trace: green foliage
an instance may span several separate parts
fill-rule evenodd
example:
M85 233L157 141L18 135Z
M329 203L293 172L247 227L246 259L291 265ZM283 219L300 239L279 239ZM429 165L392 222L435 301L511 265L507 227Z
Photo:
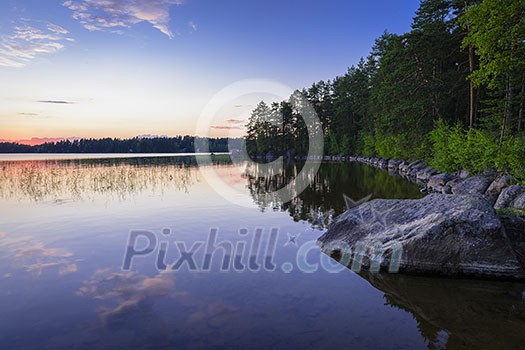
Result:
M520 181L525 181L525 148L524 143L525 119L523 112L525 101L525 0L422 0L415 16L409 32L401 35L385 33L377 39L369 56L331 81L320 81L301 91L317 112L325 139L324 146L329 155L349 155L353 154L410 160L425 159L438 170L452 172L465 168L472 173L495 169L511 173ZM248 124L247 147L250 153L282 153L292 148L301 155L308 151L308 134L299 114L286 102L269 106L262 103L254 110ZM479 88L471 93L469 78L473 79ZM277 125L278 115L282 116L282 128Z
M441 120L436 122L434 129L429 134L429 138L432 145L432 155L427 159L431 166L440 171L453 172L461 169L465 169L472 173L479 173L484 171L493 169L510 173L519 181L524 181L525 158L525 146L523 142L514 138L509 138L505 139L500 150L498 140L485 131L477 129L465 130L459 125L450 126Z
M463 42L463 46L472 45L476 48L476 54L479 59L479 68L471 74L473 81L478 85L485 84L490 88L496 88L504 84L508 76L518 71L523 71L525 63L525 47L523 43L525 32L525 2L521 0L483 0L478 4L471 7L459 21L461 25L469 28L469 33Z

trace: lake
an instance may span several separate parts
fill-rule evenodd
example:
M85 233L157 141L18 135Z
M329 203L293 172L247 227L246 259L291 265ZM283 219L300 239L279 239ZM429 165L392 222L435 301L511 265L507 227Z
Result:
M240 162L232 163L226 155L215 155L204 160L189 155L121 156L62 156L51 158L40 155L17 157L0 155L0 342L2 349L288 349L300 348L415 349L523 348L525 337L525 285L520 283L427 278L389 274L356 274L321 253L315 242L333 218L346 209L343 193L356 201L370 194L375 198L421 198L418 187L405 180L359 164L323 162L316 173L300 163L286 163L276 171ZM301 194L278 190L300 175L310 184Z

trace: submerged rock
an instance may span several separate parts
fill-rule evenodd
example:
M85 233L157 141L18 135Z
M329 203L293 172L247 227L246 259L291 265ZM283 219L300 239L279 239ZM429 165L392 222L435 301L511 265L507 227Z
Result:
M337 218L324 235L319 238L319 242L326 253L340 255L342 263L359 269L363 267L372 271L385 270L419 274L432 274L444 276L463 276L483 278L525 279L525 272L521 263L516 254L501 222L491 205L482 196L433 194L417 200L385 200L379 199L367 202L358 207L350 209Z

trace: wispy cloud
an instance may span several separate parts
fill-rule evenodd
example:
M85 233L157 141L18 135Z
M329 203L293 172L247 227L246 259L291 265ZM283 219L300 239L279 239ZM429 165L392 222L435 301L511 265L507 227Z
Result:
M223 130L240 130L243 128L240 126L229 126L222 125L218 126L211 126L212 129Z
M245 120L239 119L228 119L226 120L228 123L235 124L244 124L245 122Z
M37 102L41 103L54 104L74 104L74 102L67 101L63 100L38 100Z
M78 1L68 0L63 2L63 5L73 11L73 18L80 22L85 28L91 31L109 31L120 34L123 28L129 28L134 25L144 21L149 22L152 26L171 38L174 36L172 32L169 28L170 16L170 7L174 5L179 5L184 2L181 0L86 0Z
M90 296L98 300L112 302L113 306L102 309L101 315L104 322L109 321L112 317L116 317L124 315L143 306L145 300L154 300L164 296L173 297L181 295L175 291L175 275L173 270L165 270L152 277L150 277L133 272L124 273L120 272L112 272L108 269L97 270L91 279L84 282L82 287L75 293L79 296Z
M64 28L52 23L45 23L45 25L38 23L33 24L28 20L22 20L23 24L15 26L10 34L0 36L0 66L13 67L18 68L26 65L38 55L49 54L56 53L64 48L66 42L75 40L68 36L68 31Z
M20 268L32 274L41 275L47 270L54 269L61 276L76 272L78 270L77 261L73 257L73 253L65 249L57 248L50 248L44 243L29 236L23 236L9 237L5 234L0 236L0 246L4 251L9 252L0 258L2 265L11 265L16 268Z

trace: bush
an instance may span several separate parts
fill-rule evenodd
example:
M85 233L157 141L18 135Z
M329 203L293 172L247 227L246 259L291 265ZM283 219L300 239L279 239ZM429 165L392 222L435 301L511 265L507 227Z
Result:
M519 181L525 181L524 171L525 149L524 143L517 139L509 137L504 139L500 149L499 140L482 130L474 129L466 131L462 126L458 124L452 127L439 119L435 124L434 128L429 134L429 138L431 145L431 152L427 160L431 166L440 171L453 172L461 169L465 169L474 174L493 169L510 173Z

